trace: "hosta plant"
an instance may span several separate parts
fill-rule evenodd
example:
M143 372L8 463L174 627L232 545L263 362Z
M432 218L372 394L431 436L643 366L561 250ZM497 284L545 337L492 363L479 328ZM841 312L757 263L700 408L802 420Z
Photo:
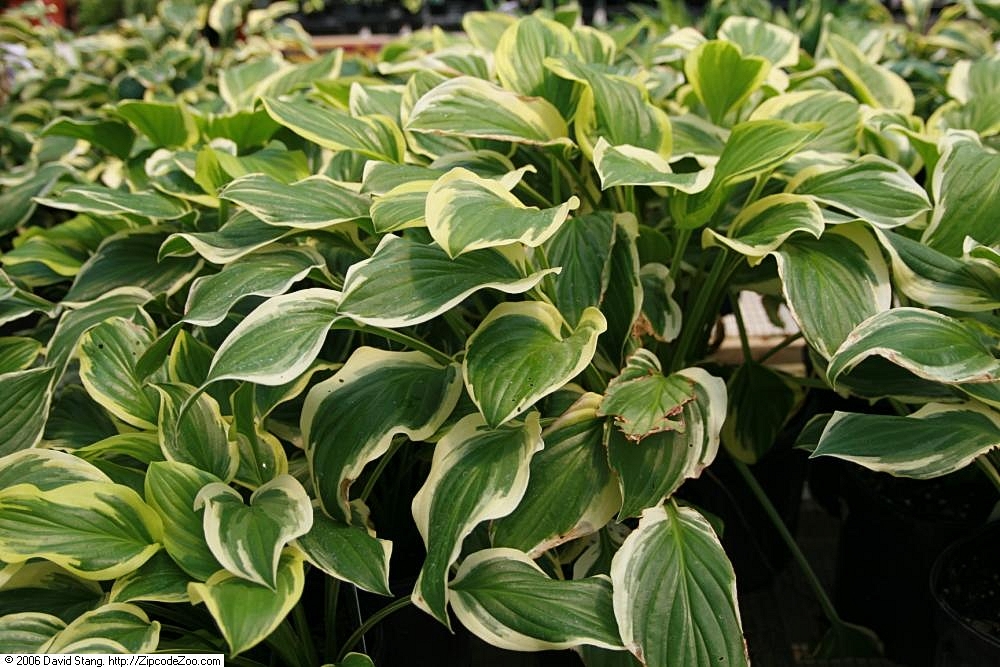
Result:
M0 644L11 651L212 651L244 664L363 664L356 641L383 616L411 603L448 627L460 624L493 645L516 650L573 649L589 664L746 665L735 576L712 519L676 494L725 451L744 466L763 456L801 398L801 384L750 357L733 369L710 363L719 317L749 288L786 303L829 378L864 377L841 352L872 319L893 309L889 265L924 248L917 235L988 261L995 240L953 230L973 192L990 193L957 173L989 174L991 154L973 134L925 127L907 82L828 25L818 50L807 54L792 31L754 18L728 17L712 38L689 28L647 41L642 30L600 32L564 10L518 18L488 12L467 15L464 36L422 32L386 47L375 62L327 55L295 62L236 40L233 49L205 49L193 84L177 97L153 84L137 100L114 97L20 127L18 177L5 184L0 265L0 456ZM359 626L343 612L348 587L396 597ZM236 37L232 2L220 0L178 33L197 42L206 21ZM831 608L831 651L857 635ZM166 28L175 6L166 2L143 34ZM970 62L966 96L989 94ZM900 260L916 276L941 267L913 258ZM929 189L913 178L926 166Z

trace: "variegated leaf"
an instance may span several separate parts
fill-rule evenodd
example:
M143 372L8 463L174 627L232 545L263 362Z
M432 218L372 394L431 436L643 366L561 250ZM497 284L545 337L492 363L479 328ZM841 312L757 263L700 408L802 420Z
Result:
M756 107L750 116L750 120L777 119L798 123L822 123L824 127L817 137L809 144L812 150L836 153L852 154L857 150L862 124L860 105L856 99L841 91L827 90L796 90L769 98Z
M197 253L206 260L215 264L226 264L295 233L299 230L269 225L245 211L238 211L216 231L202 232L181 232L173 234L165 240L159 251L160 257L179 255L183 256Z
M544 250L549 264L562 268L559 275L554 277L554 292L551 297L570 326L577 325L587 307L597 307L600 303L602 294L607 290L610 270L610 256L615 234L615 226L613 216L606 212L596 212L568 219L559 230L546 244Z
M5 415L0 425L0 455L9 454L36 446L41 439L45 429L53 394L52 381L55 375L55 369L48 367L37 368L0 374L0 414Z
M111 483L106 474L92 464L78 456L57 450L34 448L21 450L0 458L0 493L5 488L21 484L31 484L43 492L55 489L66 484L89 481Z
M370 204L369 199L323 175L317 175L289 184L279 182L264 174L248 174L229 183L219 194L220 198L236 203L258 218L271 225L301 229L324 229L340 223L354 221L368 217Z
M666 266L656 263L649 263L640 268L640 280L643 290L643 302L641 312L633 327L633 336L650 335L658 341L669 342L677 338L681 329L683 318L680 306L673 298L675 285Z
M188 210L187 206L177 200L148 191L131 192L113 189L99 185L75 185L62 190L57 197L40 197L35 200L43 205L58 209L96 216L114 216L131 215L146 219L159 220L174 220L183 216Z
M710 168L689 172L676 173L673 169L668 160L651 150L629 145L612 146L603 137L597 140L593 150L593 162L600 177L603 190L620 185L668 186L689 194L700 192L708 187L714 175L714 169Z
M190 385L178 383L161 383L154 386L160 397L158 428L160 445L166 459L189 464L210 473L227 482L232 480L236 473L239 463L236 443L228 437L228 425L223 421L218 402L206 394L197 392L196 388Z
M825 225L822 212L812 199L801 195L775 194L763 198L740 210L725 235L708 228L702 232L703 245L722 245L746 256L751 266L756 266L769 254L777 249L793 234L804 232L818 239L823 232Z
M412 594L413 603L450 627L447 611L448 600L447 577L452 563L458 558L464 538L481 522L505 516L515 509L527 487L531 458L542 447L541 432L537 413L531 413L523 423L489 429L479 414L469 415L460 420L436 445L429 477L413 499L413 516L427 549L427 554Z
M617 649L622 646L613 612L611 582L605 575L576 580L556 580L551 578L523 552L505 547L475 552L465 560L450 585L453 608L462 624L481 639L500 648L523 651L554 650L586 645Z
M291 475L281 475L254 490L246 506L238 491L223 483L210 483L199 491L194 502L195 511L204 508L204 532L208 545L216 559L232 574L267 587L277 592L279 583L279 561L282 550L289 541L307 533L312 526L313 512L310 498L300 483Z
M765 58L774 68L793 67L799 62L799 36L790 30L754 17L733 15L726 18L718 30L718 38L737 45L744 56L759 56Z
M388 572L393 543L374 537L365 527L348 525L332 519L320 512L315 512L313 525L307 533L297 538L293 544L302 550L307 560L330 576L353 584L364 590L383 595L390 595Z
M771 65L765 58L741 53L739 46L732 42L720 40L713 40L699 45L685 58L684 68L685 74L697 96L701 100L714 124L721 125L728 114L746 100L765 80Z
M559 77L544 66L545 58L576 54L578 50L573 33L566 27L550 19L530 14L520 19L502 33L494 51L494 60L497 76L504 88L529 96L538 96L551 102L566 119L570 119L575 105L574 85L572 81Z
M150 621L146 613L136 605L117 602L111 602L83 614L72 621L48 643L43 648L42 652L64 654L75 650L83 652L81 644L88 640L107 640L120 644L128 653L150 653L155 651L159 643L160 625L158 621Z
M637 529L630 534L614 557L611 568L614 610L624 645L645 665L714 665L745 666L749 664L736 597L735 574L718 538L708 521L694 509L670 505L646 509Z
M38 612L21 612L0 616L0 644L5 652L16 654L32 654L37 653L60 632L66 627L66 623L58 617L50 614Z
M860 101L873 107L897 110L907 114L913 113L915 103L913 91L903 78L888 68L870 62L859 48L847 39L837 34L828 34L825 46L839 67L840 71L852 86Z
M428 438L440 428L458 401L462 386L458 364L441 365L422 352L395 352L360 346L334 376L314 386L307 395L301 414L301 430L316 494L328 515L351 524L350 488L367 464L386 453L394 436L405 435L416 442Z
M141 601L175 603L189 602L187 587L192 578L184 570L179 567L167 551L161 550L135 570L116 579L108 595L111 602L136 602Z
M0 374L26 370L32 366L42 351L43 345L33 338L20 336L5 336L0 338Z
M489 425L496 427L523 412L543 397L557 390L585 369L595 355L598 336L607 329L607 322L599 310L591 307L584 310L577 326L564 337L562 317L554 306L541 302L502 303L492 310L468 339L463 374L468 392Z

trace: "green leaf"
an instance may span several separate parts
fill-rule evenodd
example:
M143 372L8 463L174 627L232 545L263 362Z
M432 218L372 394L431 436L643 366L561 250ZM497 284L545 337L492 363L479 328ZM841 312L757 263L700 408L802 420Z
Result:
M109 152L116 157L123 160L128 158L135 140L135 134L127 124L118 121L101 119L88 120L65 117L61 117L54 120L42 130L41 136L64 136L82 139Z
M236 443L228 438L227 425L223 420L218 403L208 395L199 392L191 385L176 383L161 383L153 386L159 394L160 402L158 420L160 446L167 460L190 464L227 482L233 479L238 468L238 453Z
M552 270L538 271L527 276L500 250L486 249L465 253L452 260L437 244L425 244L388 234L383 237L371 258L352 265L346 273L339 310L341 314L368 325L395 328L423 323L451 309L480 289L495 289L510 294L526 292L540 283Z
M494 308L469 338L463 366L463 374L468 392L488 423L495 428L523 412L543 397L557 390L584 370L595 355L598 336L607 329L607 323L600 311L593 307L585 309L578 324L567 336L563 337L563 319L555 307L542 302L529 301L516 303L503 303Z
M346 112L312 103L303 98L284 100L273 98L264 98L264 107L273 119L302 137L323 147L336 151L347 150L356 152L368 158L401 164L405 148L405 142L401 131L392 119L381 116L353 117Z
M718 538L707 520L692 508L669 506L646 509L637 529L631 533L613 559L611 573L615 614L624 644L644 665L749 665L736 598L735 574Z
M596 142L602 138L614 146L629 145L641 147L665 158L671 154L671 129L669 117L663 109L649 102L645 86L638 81L622 76L607 73L600 65L583 64L570 57L546 59L545 66L567 80L580 82L584 87L573 119L576 139L584 156L592 157Z
M457 616L464 626L484 641L507 650L555 650L584 645L591 645L614 649L622 646L613 614L611 582L605 575L577 580L553 580L524 553L513 549L486 549L475 553L465 560L450 586L452 603Z
M600 308L608 323L608 329L600 338L599 343L604 354L615 364L620 362L631 339L635 322L640 317L643 297L637 241L639 235L637 221L631 213L615 215L615 237L610 256L607 286L602 295Z
M207 382L213 382L223 379L236 379L268 385L280 385L288 382L305 371L318 356L330 327L338 318L339 293L324 288L309 288L269 299L252 311L227 337L220 346L213 361Z
M175 255L188 255L196 253L208 261L217 264L226 264L297 232L300 230L269 225L245 211L238 211L215 232L174 233L169 236L160 247L159 254L160 258Z
M950 69L947 82L947 91L950 96L960 102L964 103L977 98L989 98L1000 92L1000 58L994 56L972 60L959 60Z
M263 174L282 183L288 184L306 178L312 173L306 156L303 152L288 150L283 144L276 142L258 151L245 155L236 156L221 150L214 150L213 154L220 168L225 174L234 179L253 174ZM217 188L213 188L209 191L214 194Z
M261 108L254 111L237 111L232 113L220 114L210 113L204 116L199 115L195 117L201 133L206 140L221 138L233 141L241 152L245 152L248 148L264 145L282 127L277 123Z
M181 107L180 103L169 103L149 101L127 100L121 102L113 109L113 113L126 120L149 139L155 147L173 147L193 145L197 138L197 128L193 116Z
M623 185L668 186L689 194L700 192L708 187L714 174L714 169L710 168L691 172L675 173L668 160L650 150L628 145L612 146L602 137L596 143L593 150L593 161L601 180L602 189Z
M52 490L67 484L89 481L102 482L110 482L109 478L97 468L80 457L57 450L32 448L19 451L0 458L0 492L5 488L21 484L30 484L42 491Z
M59 162L45 164L17 183L6 183L0 196L0 234L8 234L31 219L37 208L36 198L47 196L62 175L69 173L70 168Z
M928 479L952 473L969 465L979 456L995 448L1000 442L997 429L1000 425L996 412L975 403L952 405L929 403L907 417L836 412L825 428L812 457L831 456L847 460L873 470L916 479Z
M36 202L53 208L96 216L115 216L132 215L152 220L175 220L188 212L187 206L175 199L168 198L151 191L128 192L97 185L74 185L64 189L56 197L37 197Z
M870 233L860 223L829 228L820 239L810 239L800 235L785 241L775 253L786 303L809 344L825 358L830 358L852 330L865 319L890 307L891 292L886 264Z
M497 11L468 11L462 17L462 28L475 47L484 51L493 52L496 48L503 33L512 25L516 23L518 19L514 16Z
M869 357L880 356L922 378L948 384L990 382L1000 378L1000 362L996 359L975 330L958 320L936 312L912 307L900 307L878 313L862 322L852 331L830 360L826 375L831 383Z
M32 561L5 565L0 572L0 616L29 612L51 614L66 622L70 622L81 614L100 605L104 599L104 592L100 582L80 578L54 563L43 560Z
M259 487L250 497L249 505L245 505L239 492L225 484L216 481L203 487L195 497L194 506L195 511L204 508L204 532L208 545L216 558L229 573L278 591L279 563L282 550L289 541L309 532L313 522L313 512L310 498L300 483L291 475L281 475Z
M437 180L428 193L425 217L431 236L453 258L468 251L520 242L532 248L540 245L553 235L567 218L570 212L579 206L579 199L574 196L561 205L541 210L525 206L510 191L516 186L520 172L506 182L482 178L465 168L455 168Z
M109 594L109 601L114 602L135 602L140 601L174 603L189 602L187 586L191 578L184 570L180 568L166 551L159 551L137 569L116 579Z
M911 223L932 207L924 189L901 167L879 156L865 155L843 168L830 169L819 166L803 170L788 184L787 191L810 196L821 203L857 216L877 227L891 228Z
M174 461L150 463L145 480L145 499L161 518L163 525L163 543L166 551L181 568L193 578L203 581L221 568L209 548L204 534L202 512L194 510L194 502L200 490L209 484L221 482L216 476L190 465Z
M481 522L505 516L515 509L527 487L531 457L542 448L541 432L537 413L531 413L523 424L510 425L497 429L489 429L479 414L469 415L460 420L436 445L429 477L413 499L413 516L427 549L427 554L412 594L412 602L450 628L447 612L448 592L446 581L451 564L458 558L464 538Z
M633 335L639 336L648 334L660 342L670 342L679 336L682 323L682 314L680 306L673 298L675 286L667 267L658 263L649 263L640 268L640 279L643 290L643 300L641 312L633 327Z
M602 296L608 285L610 270L610 256L615 234L615 224L611 214L604 212L596 212L568 219L559 230L545 245L545 253L550 265L562 268L554 280L553 302L571 327L579 322L586 308L599 305Z
M799 62L799 36L790 30L754 17L733 15L726 18L718 30L718 38L735 44L744 56L759 56L765 58L774 68L793 67Z
M42 351L42 344L33 338L18 336L5 336L0 338L0 374L25 370L31 367Z
M596 411L600 396L588 392L543 433L545 448L532 459L528 487L519 505L511 514L495 521L492 526L492 545L500 547L509 547L523 551L534 557L560 544L597 531L612 518L620 506L618 487L609 468L603 442L605 420L597 418Z
M544 66L546 57L570 55L577 52L576 42L572 33L568 28L550 19L533 15L523 17L504 31L498 40L494 52L494 63L497 75L504 88L529 96L537 96L547 100L557 107L564 118L571 118L575 101L573 82L555 75Z
M745 101L766 79L771 64L764 58L757 56L744 56L736 43L719 40L713 40L698 45L685 59L684 72L696 95L701 100L714 124L721 125L729 113Z
M114 642L124 648L125 653L149 653L155 651L159 643L160 625L158 621L151 622L145 612L136 605L117 602L109 602L96 609L86 612L71 622L45 646L43 652L52 653L89 652L82 649L82 644L89 640Z
M934 194L935 204L930 223L924 233L923 242L948 255L959 256L967 236L981 244L991 246L1000 242L1000 232L992 222L1000 218L1000 157L997 153L987 150L966 135L949 135L943 142L942 154L932 173L930 188Z
M288 550L281 555L273 590L238 577L226 571L219 571L203 584L189 583L189 596L194 604L204 602L217 624L230 649L229 657L233 657L251 648L265 639L279 626L301 597L304 587L304 569L302 556L293 550Z
M45 367L0 374L0 414L5 415L0 425L0 455L8 454L36 446L42 438L52 399L52 381L55 375L54 368Z
M861 50L847 39L836 34L827 34L826 48L839 67L840 71L852 86L860 101L875 108L882 108L900 111L906 114L913 113L915 104L914 95L910 87L904 79L888 68L869 62Z
M410 132L488 139L533 145L552 145L573 146L567 135L567 126L556 107L546 100L538 97L526 97L481 79L467 76L461 76L445 81L420 98L412 108L405 126Z
M0 616L0 644L5 652L16 654L35 654L61 631L66 627L66 623L57 617L50 614L37 612L23 612Z
M831 90L797 90L769 98L756 107L750 117L751 120L778 119L796 123L822 123L824 127L810 145L811 150L827 152L853 154L858 148L858 142L862 127L860 102L844 92Z
M137 568L159 549L163 529L159 517L135 492L125 486L104 482L83 481L71 483L46 491L29 484L17 484L0 491L0 528L7 537L0 545L0 559L9 563L21 562L31 558L42 558L59 564L80 577L98 580L113 579Z
M340 223L359 220L368 217L370 204L368 197L356 193L323 175L314 176L289 184L282 183L264 174L250 174L232 181L219 193L219 197L237 204L268 224L299 229L323 229Z
M233 306L248 295L271 297L285 293L293 284L303 279L313 270L326 267L325 260L312 248L306 246L268 249L247 255L226 265L220 273L198 278L192 285L187 298L184 321L201 327L210 327L222 322Z
M311 529L304 535L296 539L294 543L304 554L308 561L332 577L351 583L364 590L383 595L391 595L388 577L389 562L392 550L392 542L378 539L363 527L344 524L317 512Z
M263 424L266 414L257 404L258 387L250 383L243 383L231 394L230 403L232 408L233 420L229 435L230 439L235 438L237 444L239 464L235 479L238 483L254 490L277 476L288 473L288 462L286 453L281 443ZM307 381L310 375L308 372L304 377Z
M412 227L426 226L425 213L428 194L434 184L435 180L418 180L402 183L375 197L370 208L370 213L374 231L379 234Z
M91 397L118 419L140 429L155 429L159 407L159 401L155 391L145 386L144 380L139 378L136 369L138 359L153 342L155 336L149 330L122 317L116 317L99 324L85 333L81 339L79 351L81 381Z
M307 395L301 414L301 431L316 493L328 515L351 524L350 486L361 474L365 466L387 452L394 436L405 435L416 442L428 438L440 428L457 403L462 387L457 364L443 366L421 352L395 352L360 346L334 376L314 386Z
M876 234L890 257L894 286L913 301L927 306L967 312L992 310L1000 307L1000 267L995 263L969 257L957 259L903 235L876 229Z
M735 370L728 382L728 414L721 433L721 440L728 453L736 459L748 464L754 464L771 449L781 429L791 416L802 397L801 391L784 376L764 365L748 360ZM766 395L766 402L760 399Z
M755 266L784 243L793 234L803 232L819 239L825 228L822 212L813 200L806 196L790 194L777 194L765 197L740 210L725 235L710 229L704 229L702 235L703 245L722 245L746 256L749 264Z

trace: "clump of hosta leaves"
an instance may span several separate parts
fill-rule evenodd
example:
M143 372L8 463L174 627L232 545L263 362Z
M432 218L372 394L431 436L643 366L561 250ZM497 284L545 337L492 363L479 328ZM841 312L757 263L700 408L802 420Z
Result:
M24 124L19 131L28 148L2 192L0 278L0 524L10 539L0 542L0 644L9 652L207 650L243 663L366 664L352 649L361 632L335 612L349 586L396 598L384 613L411 603L448 627L457 622L495 646L517 650L574 649L589 664L746 665L733 567L709 518L681 499L682 486L724 454L750 464L764 456L802 397L797 380L749 357L732 369L711 364L716 323L744 289L784 301L816 358L819 380L868 397L890 361L894 388L927 405L909 417L875 426L888 434L960 420L966 434L993 420L988 312L995 307L996 154L954 114L994 92L995 57L956 67L947 87L959 109L921 118L909 83L832 18L810 54L787 26L728 15L710 37L690 27L668 33L587 27L572 8L517 18L487 11L466 15L464 36L424 31L387 46L373 62L333 53L296 61L258 50L255 35L287 35L270 14L248 14L240 42L234 2L220 1L173 24L182 6L166 3L140 33L170 34L154 59L123 70L143 87L140 100L107 93L80 115ZM832 419L817 452L845 456L845 435L869 428L840 415ZM920 472L964 464L987 442L974 438L939 466L919 451ZM211 23L234 47L214 51L196 37ZM389 583L397 570L417 573L411 591ZM917 346L924 334L942 337L932 352ZM200 48L175 62L177 41ZM849 629L833 614L834 638Z

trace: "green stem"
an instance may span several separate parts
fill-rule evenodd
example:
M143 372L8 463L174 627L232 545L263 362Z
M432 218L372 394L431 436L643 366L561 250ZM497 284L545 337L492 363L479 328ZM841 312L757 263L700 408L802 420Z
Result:
M730 298L733 308L733 312L736 322L742 350L744 362L748 362L752 361L752 351L749 342L745 322L743 318L741 308L739 303L738 294L733 294Z
M380 622L393 613L408 606L411 602L410 597L406 596L395 601L371 615L364 623L360 625L344 643L341 648L334 662L338 663L344 660L345 657L367 632Z
M590 190L589 183L580 172L568 159L565 155L560 152L557 155L558 162L563 171L582 193L583 196L590 205L592 209L596 209L600 208L599 203L594 197Z
M721 299L725 294L724 288L732 272L738 264L740 258L731 259L728 249L722 248L717 256L707 277L698 289L694 304L687 312L688 316L674 350L671 371L680 370L693 360L695 344L704 337L705 329L714 322Z
M998 490L1000 492L1000 473L986 455L980 455L975 460L976 463Z
M355 328L360 331L371 333L378 336L401 344L411 349L423 352L443 365L448 365L453 362L453 358L421 340L396 330L377 327L361 324L348 328Z
M763 354L758 361L763 364L779 352L803 337L802 332L797 332L797 333L786 336L782 341Z
M688 229L682 229L678 231L676 244L673 250L673 254L669 268L669 275L676 285L683 262L683 258L692 235L692 230Z
M555 204L540 193L531 186L522 180L518 183L518 187L525 191L529 195L540 205L544 208L552 208ZM557 180L554 175L553 180Z
M562 182L555 156L550 156L550 168L551 190L553 194L553 202L562 202L561 188L562 190Z
M332 577L325 577L325 620L324 658L328 659L335 654L336 648L336 637L337 617L340 587L340 580Z
M394 439L391 444L389 449L384 455L380 457L378 463L367 480L363 489L359 497L362 502L366 502L372 491L377 481L393 456L398 450L404 441L403 439Z
M830 624L839 625L843 623L821 583L779 514L747 465L739 460L731 459L753 494L767 514L773 525L780 535L805 576Z
M294 627L299 639L298 644L301 653L306 661L305 664L310 665L320 664L314 643L311 635L309 631L309 625L305 610L302 604L296 604L293 610Z

